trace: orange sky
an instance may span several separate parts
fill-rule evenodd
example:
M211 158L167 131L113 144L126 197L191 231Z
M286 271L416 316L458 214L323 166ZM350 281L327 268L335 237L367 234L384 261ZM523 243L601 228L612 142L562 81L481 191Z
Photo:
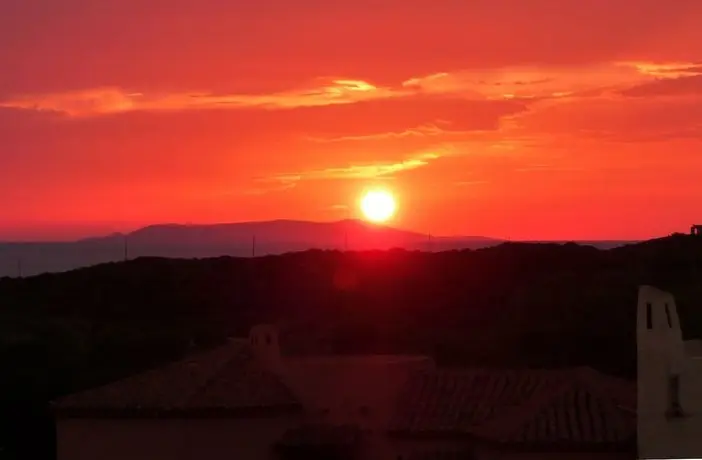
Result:
M70 238L125 230L160 222L202 223L283 218L333 220L347 217L361 190L376 183L394 190L401 203L394 226L438 234L480 235L518 239L591 239L644 238L685 230L702 219L702 2L695 0L563 0L316 0L236 2L221 0L150 2L139 0L28 0L0 3L0 239Z

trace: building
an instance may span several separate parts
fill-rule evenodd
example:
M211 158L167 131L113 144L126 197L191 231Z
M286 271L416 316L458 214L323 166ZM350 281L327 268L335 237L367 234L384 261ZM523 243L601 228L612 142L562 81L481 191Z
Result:
M632 383L602 375L590 369L550 370L458 370L436 369L432 360L423 356L381 355L343 356L287 356L282 352L277 329L267 324L253 328L247 340L232 340L228 345L125 380L64 398L56 403L58 459L200 459L344 458L407 460L415 458L495 458L528 459L533 457L622 459L635 457L635 389Z
M107 459L207 459L230 458L253 459L266 458L260 447L272 445L292 426L301 421L304 411L287 387L253 360L244 341L233 341L225 346L192 356L185 360L101 387L66 397L55 404L57 435L57 456L58 460Z
M59 400L55 405L57 424L57 450L59 459L194 459L268 459L276 451L284 457L329 448L348 454L358 449L373 450L377 433L384 431L395 407L396 396L412 371L433 369L433 361L425 356L379 355L351 356L286 356L281 349L277 328L269 325L253 327L248 340L233 340L225 346L193 356L174 364ZM362 447L357 440L362 433L366 441ZM368 453L361 451L359 455L365 458Z
M640 286L638 297L637 324L638 380L638 440L639 458L689 458L702 457L702 360L702 343L698 340L684 340L675 300L672 294L650 286Z
M691 227L690 234L694 236L702 236L702 225L692 225Z

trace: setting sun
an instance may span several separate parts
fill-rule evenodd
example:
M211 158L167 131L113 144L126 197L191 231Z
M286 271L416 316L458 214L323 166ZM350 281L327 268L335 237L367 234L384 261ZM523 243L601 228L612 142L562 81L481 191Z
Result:
M372 190L365 193L361 200L360 207L365 218L370 221L377 222L383 222L388 220L394 215L396 208L396 203L394 197L390 192L382 190Z

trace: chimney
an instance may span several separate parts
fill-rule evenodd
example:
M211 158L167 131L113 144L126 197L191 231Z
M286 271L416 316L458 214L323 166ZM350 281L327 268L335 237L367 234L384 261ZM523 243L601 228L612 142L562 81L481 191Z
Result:
M252 327L249 336L249 344L255 358L262 367L268 371L277 374L282 373L283 361L279 338L279 331L277 325L263 324Z

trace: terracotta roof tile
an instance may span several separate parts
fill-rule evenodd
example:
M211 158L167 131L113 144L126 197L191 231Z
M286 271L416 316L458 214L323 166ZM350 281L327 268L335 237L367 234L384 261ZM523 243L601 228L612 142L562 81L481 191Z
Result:
M635 384L603 375L588 369L567 370L480 370L466 371L444 370L417 373L409 380L399 399L398 407L391 428L391 432L408 435L441 436L469 435L491 441L514 444L584 446L625 444L635 437L636 428L635 407Z
M393 431L471 433L474 428L481 425L530 399L553 384L543 377L542 373L530 371L507 370L503 371L483 370L437 370L439 371L420 372L412 376L399 397L398 409L391 424Z
M500 442L534 444L564 444L581 445L610 444L622 444L632 439L636 432L636 418L634 414L621 410L610 400L596 396L585 388L568 388L556 395L534 414L524 414L522 421L511 433L501 433L495 429L493 436ZM490 436L490 432L482 434Z
M160 416L188 414L231 415L237 411L263 409L297 409L299 405L288 388L274 376L260 369L252 359L245 344L237 341L218 348L192 356L175 363L130 377L104 386L65 397L54 404L57 414L67 416Z

